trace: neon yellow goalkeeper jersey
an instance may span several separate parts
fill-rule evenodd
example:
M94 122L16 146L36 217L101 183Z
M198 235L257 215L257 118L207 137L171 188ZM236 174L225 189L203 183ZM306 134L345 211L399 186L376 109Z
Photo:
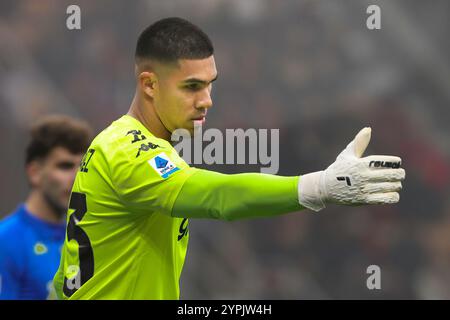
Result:
M188 219L171 217L173 204L184 183L197 169L189 167L178 154L168 141L154 137L136 118L124 115L99 134L93 141L82 161L74 183L68 211L66 239L63 247L60 266L54 278L54 284L58 297L62 299L179 299L179 279L185 258L188 242Z

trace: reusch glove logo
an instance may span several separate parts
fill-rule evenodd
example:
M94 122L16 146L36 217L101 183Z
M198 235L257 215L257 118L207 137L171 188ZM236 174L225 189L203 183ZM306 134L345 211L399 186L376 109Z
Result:
M370 167L376 167L391 168L395 169L400 168L401 164L401 162L397 162L381 161L370 161L369 166Z

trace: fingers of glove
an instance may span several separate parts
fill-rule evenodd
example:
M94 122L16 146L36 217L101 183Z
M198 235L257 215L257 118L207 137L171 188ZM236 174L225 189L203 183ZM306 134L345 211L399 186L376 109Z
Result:
M396 156L376 155L372 155L363 158L360 160L362 160L369 165L367 166L371 169L396 169L401 167L401 158Z
M391 192L387 193L376 193L367 195L366 200L367 204L393 204L399 202L400 197L398 193L396 192Z
M366 174L367 181L374 182L392 182L401 181L405 179L405 170L401 168L397 169L393 169L375 170L369 170Z
M381 182L379 183L370 183L364 186L362 189L363 192L371 194L382 193L397 192L401 190L402 186L401 182Z

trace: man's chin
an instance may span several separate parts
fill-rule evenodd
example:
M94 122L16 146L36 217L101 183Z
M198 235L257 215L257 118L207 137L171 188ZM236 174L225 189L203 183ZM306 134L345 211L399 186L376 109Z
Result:
M172 140L176 140L178 139L173 139L175 137L181 137L179 136L186 138L198 137L202 135L202 127L201 125L197 125L192 123L191 125L187 125L187 126L183 128L179 128L173 131L172 133Z
M52 196L48 194L44 194L44 196L48 204L51 208L54 213L58 218L63 217L65 213L66 214L67 210L68 202L69 204L70 197L52 197Z
M195 137L203 135L202 134L202 130L204 122L203 120L194 120L193 122L193 126L191 134Z
M67 213L69 201L70 201L70 196L67 200L63 200L58 202L57 204L53 206L56 214L61 217L65 215Z

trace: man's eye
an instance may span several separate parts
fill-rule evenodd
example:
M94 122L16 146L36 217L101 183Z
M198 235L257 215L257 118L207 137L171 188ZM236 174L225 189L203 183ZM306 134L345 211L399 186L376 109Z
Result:
M67 170L71 169L75 167L75 164L71 162L61 162L63 163L58 163L57 166L58 168L63 170Z
M185 88L191 91L196 91L200 89L200 86L197 84L190 84L185 87Z

